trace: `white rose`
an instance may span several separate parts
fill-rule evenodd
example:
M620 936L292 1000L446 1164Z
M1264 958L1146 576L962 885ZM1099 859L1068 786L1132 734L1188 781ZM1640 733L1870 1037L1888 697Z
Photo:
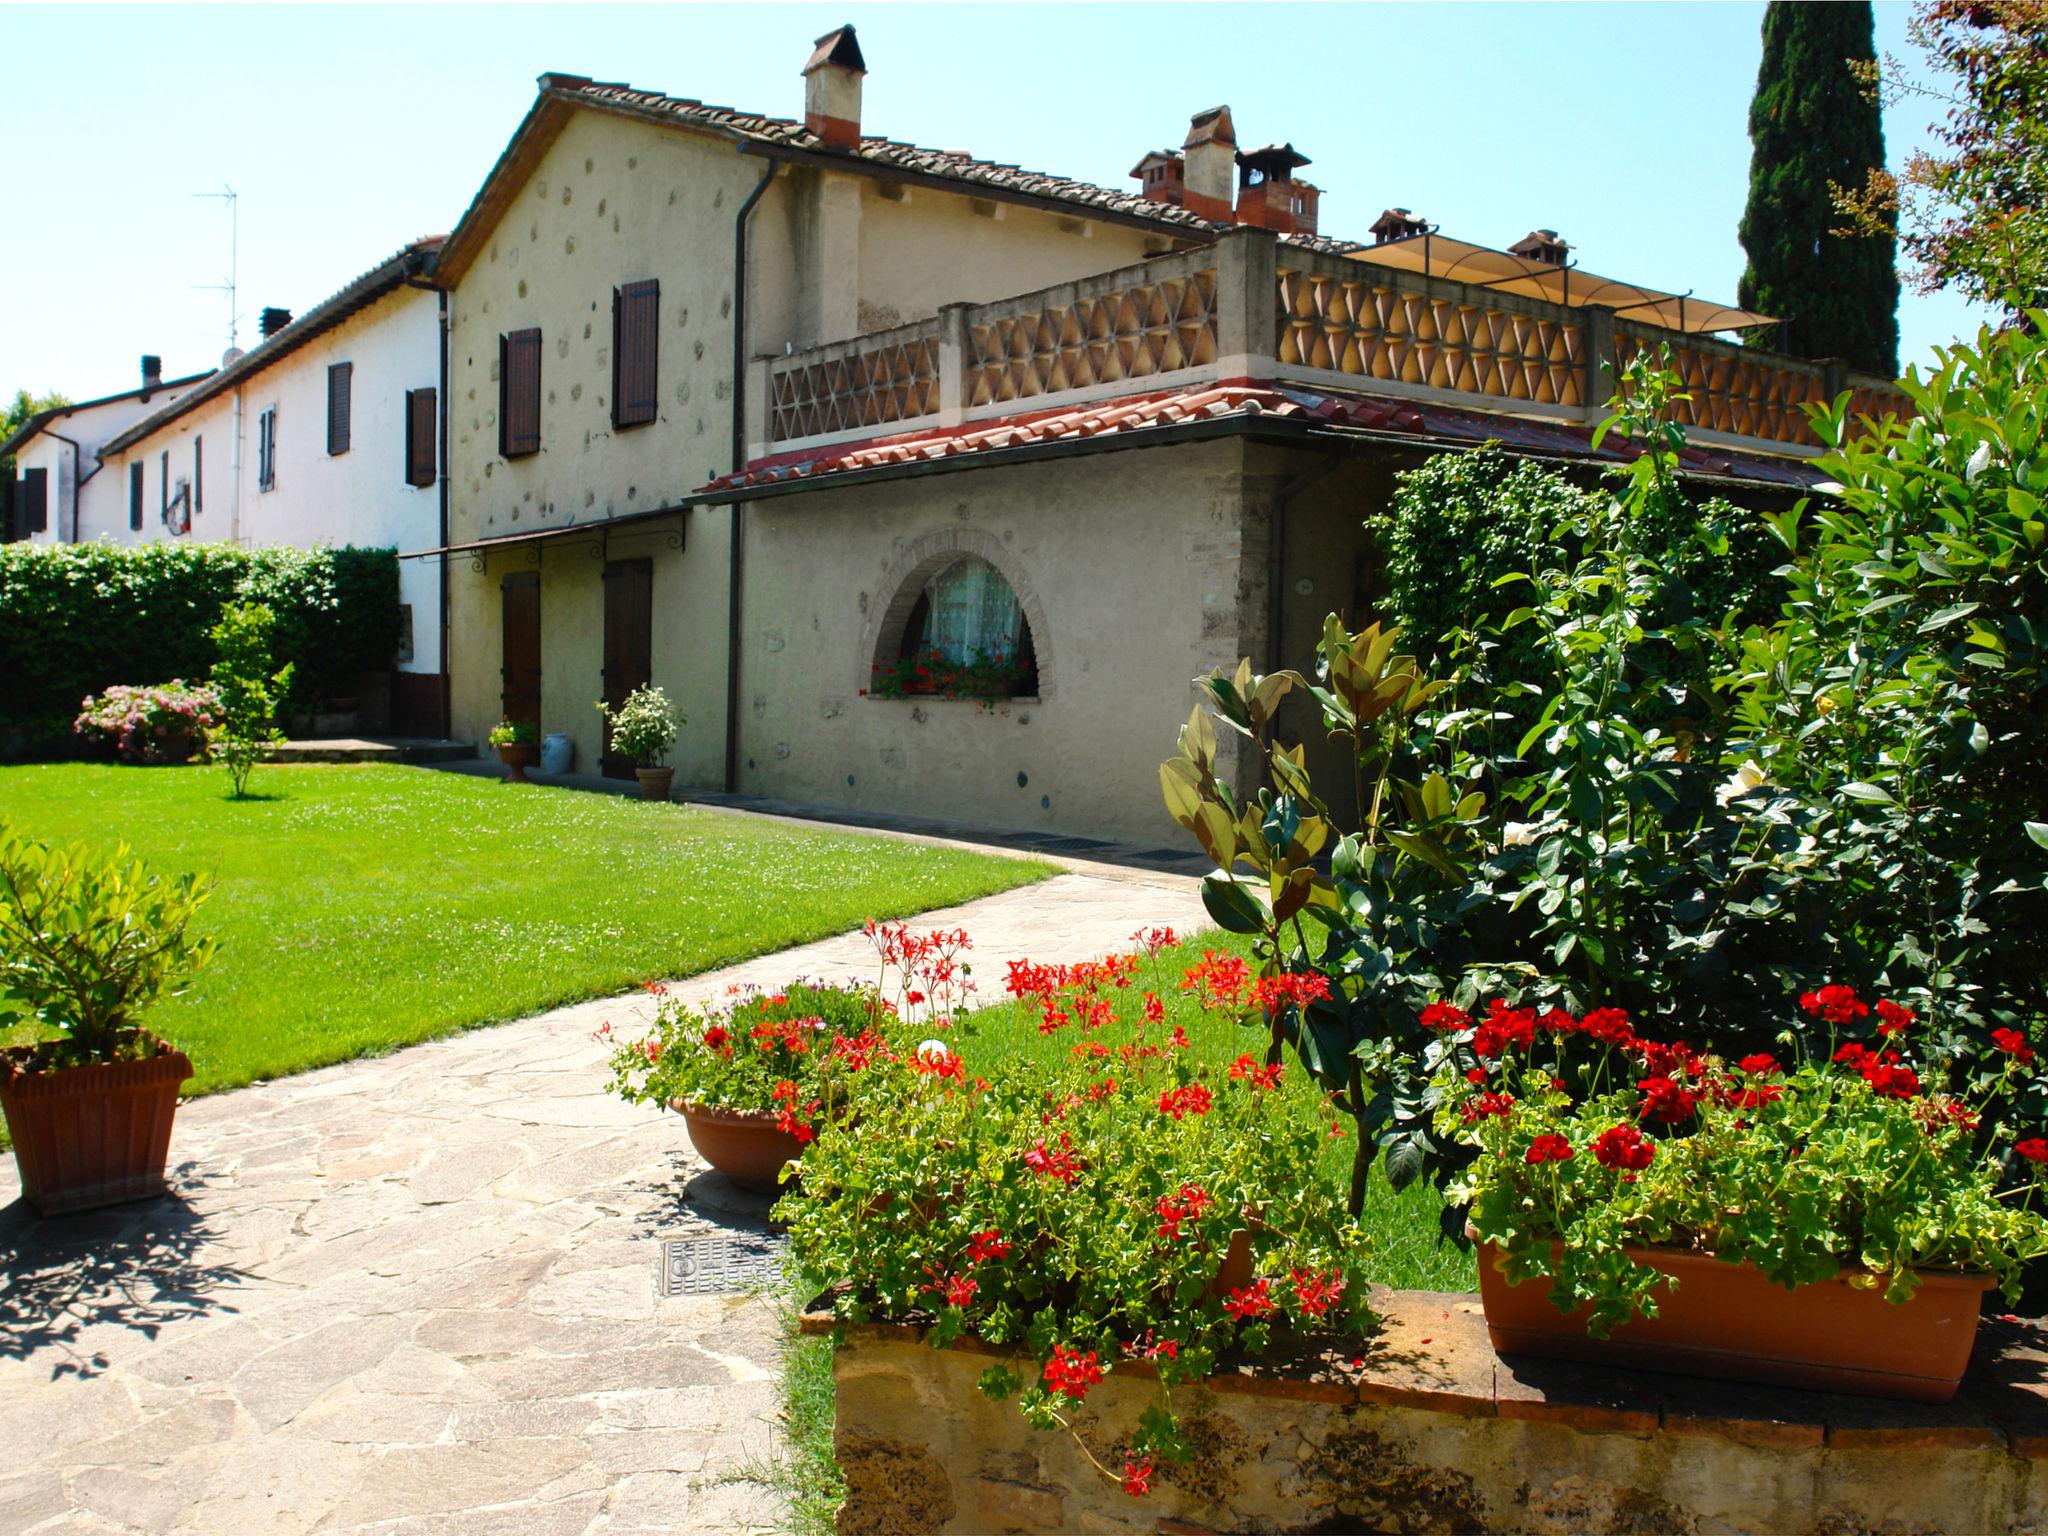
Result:
M1752 759L1744 762L1733 775L1717 788L1716 795L1718 803L1724 806L1767 785L1769 781L1764 769Z

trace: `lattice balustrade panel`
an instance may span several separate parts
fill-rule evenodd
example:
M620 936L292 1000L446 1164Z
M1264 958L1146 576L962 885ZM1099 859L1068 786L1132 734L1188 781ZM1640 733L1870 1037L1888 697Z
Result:
M1215 272L1204 270L1062 305L969 324L968 404L976 406L1022 399L1209 365L1216 360Z
M1815 444L1803 406L1826 401L1825 378L1818 368L1801 368L1780 358L1745 356L1742 348L1712 348L1660 340L1669 357L1663 366L1679 377L1681 390L1691 398L1674 402L1673 416L1681 425L1785 443ZM1654 345L1649 339L1623 332L1617 339L1618 360L1624 367L1639 348Z
M1865 417L1881 423L1888 416L1904 420L1914 415L1916 409L1910 397L1898 390L1878 387L1858 386L1851 391L1850 422L1856 422Z
M1569 407L1583 404L1586 363L1584 326L1564 315L1542 316L1408 291L1382 283L1318 272L1282 269L1279 274L1279 361L1374 380L1396 381L1499 399Z
M935 414L939 409L938 338L930 336L777 364L772 377L772 437L778 442L849 431Z

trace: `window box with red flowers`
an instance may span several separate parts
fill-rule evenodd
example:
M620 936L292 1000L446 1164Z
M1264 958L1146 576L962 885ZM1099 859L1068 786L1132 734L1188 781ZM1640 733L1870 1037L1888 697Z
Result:
M990 701L1034 696L1038 691L1036 664L1029 656L1018 658L975 650L964 657L951 657L934 648L905 654L893 662L874 664L868 694L878 698L930 698Z
M2039 1209L2048 1139L1996 1131L1985 1106L2010 1101L2034 1075L2034 1052L2017 1032L1997 1030L1987 1054L2001 1065L1954 1092L1943 1064L1957 1049L1903 1007L1832 985L1800 998L1803 1026L1779 1037L1795 1045L1817 1027L1827 1044L1810 1060L1757 1052L1733 1062L1641 1038L1617 1009L1572 1013L1493 1004L1477 1018L1441 1003L1424 1016L1441 1035L1439 1131L1476 1148L1479 1156L1451 1194L1468 1205L1469 1232L1481 1245L1482 1295L1495 1348L1645 1368L1938 1402L1953 1396L1969 1357L1983 1293L1995 1286L2016 1299L2024 1264L2048 1251L2048 1226Z
M1006 1054L988 1077L934 1073L856 1088L850 1128L824 1136L805 1155L802 1188L782 1201L797 1269L827 1286L839 1323L918 1322L932 1346L992 1345L996 1361L979 1375L983 1394L1016 1403L1032 1426L1069 1435L1101 1477L1141 1496L1161 1464L1188 1454L1170 1405L1172 1388L1206 1378L1226 1351L1260 1355L1281 1329L1353 1333L1368 1320L1364 1239L1338 1188L1316 1170L1331 1120L1319 1096L1280 1091L1283 1068L1245 1056L1233 1065L1195 1063L1184 1031L1168 1024L1159 998L1167 983L1142 986L1143 956L1123 955L1079 966L1012 966L1019 1029L1052 1038L1067 1049ZM1115 1371L1157 1386L1134 1431L1110 1436L1087 1399Z

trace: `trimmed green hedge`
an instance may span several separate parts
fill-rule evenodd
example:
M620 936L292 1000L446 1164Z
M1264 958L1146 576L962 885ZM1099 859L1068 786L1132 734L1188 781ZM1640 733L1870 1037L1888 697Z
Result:
M214 660L208 633L230 600L268 602L279 616L278 661L296 664L289 711L303 711L355 691L360 674L385 670L394 664L399 634L398 573L394 549L245 549L227 545L165 542L137 546L0 544L0 735L22 734L18 746L31 751L62 750L84 698L112 685L204 680Z

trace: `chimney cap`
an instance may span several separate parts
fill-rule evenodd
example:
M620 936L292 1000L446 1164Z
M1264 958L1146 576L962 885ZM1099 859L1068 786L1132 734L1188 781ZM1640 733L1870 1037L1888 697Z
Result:
M1430 228L1427 220L1404 207L1388 207L1369 228L1377 243L1384 244L1412 238L1427 233Z
M1168 149L1147 151L1127 175L1131 177L1140 177L1150 167L1156 164L1182 165L1182 156L1178 151Z
M829 66L847 69L863 75L867 72L853 24L846 24L816 39L813 53L800 73L807 75L818 69Z
M262 337L266 340L291 324L293 319L291 311L280 307L268 306L261 311L259 318L259 330Z
M1313 163L1310 158L1297 152L1291 143L1281 144L1270 144L1246 151L1238 151L1235 157L1238 164L1248 172L1255 172L1270 180L1290 180L1294 169Z
M163 371L161 356L154 354L143 354L140 359L141 375L146 384L161 380Z
M1509 253L1531 260L1561 266L1565 264L1568 252L1574 248L1561 238L1555 229L1540 228L1533 230L1519 241L1509 247Z
M1229 107L1224 104L1195 113L1191 119L1190 130L1183 144L1183 149L1213 142L1235 146L1235 135Z

